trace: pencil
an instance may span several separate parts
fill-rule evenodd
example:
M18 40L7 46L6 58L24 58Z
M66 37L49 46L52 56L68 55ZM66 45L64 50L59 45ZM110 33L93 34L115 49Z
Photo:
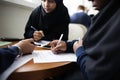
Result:
M37 31L37 29L32 26L31 27L33 30Z
M57 45L59 45L62 39L63 35L62 33L57 43Z
M34 31L38 31L35 27L31 26L31 27ZM42 31L40 31L43 37L44 37L44 35Z

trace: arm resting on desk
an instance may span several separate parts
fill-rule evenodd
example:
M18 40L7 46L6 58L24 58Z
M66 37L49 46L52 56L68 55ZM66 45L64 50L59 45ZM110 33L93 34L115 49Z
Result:
M19 53L19 49L17 47L13 46L12 46L8 48L0 48L0 74L11 65L14 60Z

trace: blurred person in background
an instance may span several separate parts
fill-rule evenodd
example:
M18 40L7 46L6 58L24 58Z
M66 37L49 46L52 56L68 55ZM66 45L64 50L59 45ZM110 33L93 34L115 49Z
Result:
M85 6L81 5L80 4L77 8L77 12L75 13L71 16L70 17L70 22L73 23L81 24L85 26L86 28L90 28L89 27L91 23L91 17L86 13L85 12L86 9Z

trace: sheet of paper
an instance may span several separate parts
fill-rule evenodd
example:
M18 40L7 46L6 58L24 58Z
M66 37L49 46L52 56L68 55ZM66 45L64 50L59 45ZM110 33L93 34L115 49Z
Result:
M34 44L39 46L42 47L43 47L49 44L51 42L49 41L42 40L38 42L34 42Z
M32 53L33 55L34 64L35 63L44 63L57 62L62 62L67 61L76 62L77 58L75 54L73 53L67 53L55 54L51 52L53 51L49 50L36 50Z
M18 68L23 65L29 61L33 58L33 55L31 54L29 55L23 56L20 58L14 61L12 65L0 75L0 80L7 80L8 76Z

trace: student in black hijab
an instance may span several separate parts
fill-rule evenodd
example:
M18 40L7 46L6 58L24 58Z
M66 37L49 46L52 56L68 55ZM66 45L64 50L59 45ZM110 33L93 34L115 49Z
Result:
M76 54L77 58L77 62L86 80L120 80L120 36L119 38L120 30L120 5L117 3L120 3L120 0L90 0L88 1L92 1L94 7L100 11L97 15L93 17L93 19L92 23L83 40L75 41L66 43L63 41L62 40L59 46L56 46L57 41L56 40L51 43L52 47L52 51L55 53L58 53L66 51L74 51Z
M33 37L35 41L37 41L41 39L44 40L53 41L51 40L58 39L62 33L63 35L64 33L62 40L67 41L68 39L68 25L70 21L70 20L67 8L64 6L63 1L64 0L41 0L41 5L36 8L32 13L33 14L31 14L26 26L24 36L26 38L31 38ZM36 29L31 28L31 26L35 28Z

